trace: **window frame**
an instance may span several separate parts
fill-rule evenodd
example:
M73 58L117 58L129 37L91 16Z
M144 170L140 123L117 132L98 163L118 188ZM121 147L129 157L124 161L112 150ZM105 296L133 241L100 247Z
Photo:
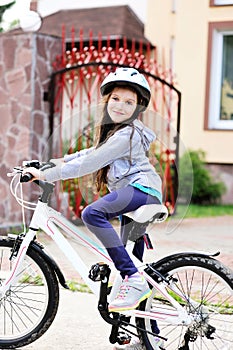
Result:
M209 26L208 49L207 60L206 90L205 107L204 130L210 130L233 131L233 120L220 120L219 115L221 99L221 90L222 68L223 39L224 35L228 35L233 34L233 21L228 21L224 22L210 22ZM215 54L220 52L222 54Z

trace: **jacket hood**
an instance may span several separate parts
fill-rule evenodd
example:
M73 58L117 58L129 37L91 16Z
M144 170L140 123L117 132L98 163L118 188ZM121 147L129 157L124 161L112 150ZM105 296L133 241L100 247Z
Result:
M143 124L143 123L138 120L135 120L134 123L135 128L137 129L141 136L144 149L146 150L144 151L148 151L151 143L152 142L156 139L156 136L154 132Z

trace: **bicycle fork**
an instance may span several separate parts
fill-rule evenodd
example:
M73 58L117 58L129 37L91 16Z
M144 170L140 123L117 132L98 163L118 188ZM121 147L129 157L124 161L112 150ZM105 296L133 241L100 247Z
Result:
M38 231L38 227L36 217L40 217L43 218L44 208L44 203L39 201L35 209L30 223L30 227L28 231L20 234L15 240L15 243L12 254L10 258L13 262L13 267L9 276L7 276L5 280L0 287L0 298L3 298L11 287L18 279L20 274L19 273L25 258L28 248L30 244L34 239Z
M22 240L20 236L17 237L15 241L15 250L13 249L10 259L13 260L13 267L8 277L7 275L5 280L0 287L0 298L3 298L11 287L18 279L20 274L18 273L21 271L23 262L30 244L33 240L35 236L35 231L31 229L29 229L29 230Z

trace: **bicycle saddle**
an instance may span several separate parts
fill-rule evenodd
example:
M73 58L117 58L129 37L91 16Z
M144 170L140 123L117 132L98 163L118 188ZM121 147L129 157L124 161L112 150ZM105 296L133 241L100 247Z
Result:
M144 205L135 210L124 214L126 216L130 218L139 223L152 222L159 223L165 221L168 216L168 211L165 205L161 204L151 204L147 205Z

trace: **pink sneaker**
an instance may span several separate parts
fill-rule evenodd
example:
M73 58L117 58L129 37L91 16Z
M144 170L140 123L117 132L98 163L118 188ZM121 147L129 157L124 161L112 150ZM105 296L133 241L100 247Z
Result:
M128 310L136 309L142 301L148 298L151 294L151 290L147 282L143 276L139 276L135 277L133 276L129 277L127 275L122 282L118 293L115 299L109 303L109 312L118 312Z

